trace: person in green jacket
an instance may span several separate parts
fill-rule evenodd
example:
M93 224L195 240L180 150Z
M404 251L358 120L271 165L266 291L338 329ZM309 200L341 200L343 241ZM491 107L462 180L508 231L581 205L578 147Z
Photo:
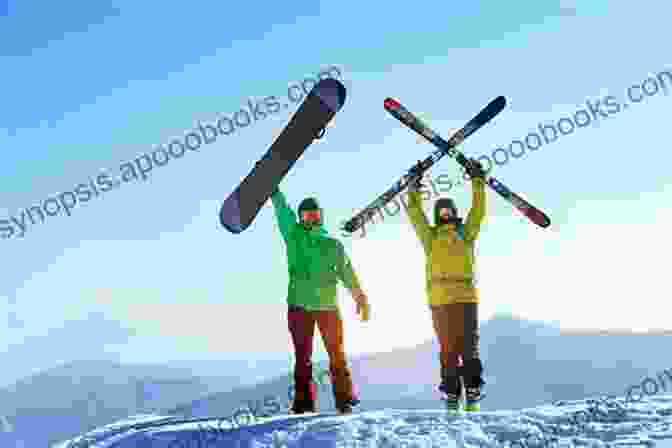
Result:
M330 360L329 367L336 407L340 412L347 413L352 411L352 407L359 404L359 398L354 388L344 349L343 323L337 300L337 285L339 281L350 291L363 321L368 321L370 310L367 295L363 292L356 274L341 242L330 236L324 227L322 210L316 198L305 198L298 207L299 220L288 204L283 193L277 188L271 197L279 229L286 246L289 281L287 298L288 310L288 324L295 351L294 382L294 396L291 411L295 413L316 412L317 391L313 378L312 357L314 330L317 325Z
M485 188L485 173L481 164L476 159L471 159L467 173L471 179L473 192L472 205L465 222L460 218L454 201L449 198L439 198L434 205L434 227L429 224L423 210L419 191L423 186L419 181L409 187L407 214L424 250L426 259L426 291L434 328L440 347L441 381L439 389L444 395L449 407L457 408L465 387L465 410L478 410L481 397L481 388L485 383L482 377L483 367L479 352L478 311L479 295L475 283L475 246L485 214L486 207Z

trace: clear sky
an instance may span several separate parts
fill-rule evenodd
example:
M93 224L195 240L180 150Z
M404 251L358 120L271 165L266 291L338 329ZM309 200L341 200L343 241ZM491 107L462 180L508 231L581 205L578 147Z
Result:
M62 361L115 353L123 361L285 356L290 346L285 317L286 265L283 245L269 203L246 232L234 236L219 226L217 213L223 200L245 176L295 110L295 104L152 171L146 181L129 182L73 208L70 217L62 214L26 227L23 237L11 221L29 207L85 184L104 171L116 176L119 166L197 127L237 112L251 98L287 97L287 86L332 65L340 68L349 97L323 141L314 144L281 184L294 207L305 195L318 195L326 209L328 229L340 236L336 225L388 188L407 168L433 150L383 110L383 98L393 96L443 134L462 125L497 95L507 96L508 106L495 120L467 140L461 149L469 155L489 154L537 129L539 123L552 124L609 95L625 104L627 88L671 68L667 35L672 4L661 1L581 1L539 0L519 7L502 1L431 2L432 6L393 2L315 1L269 2L262 8L251 2L140 2L127 0L86 2L74 9L33 0L9 1L8 15L0 15L0 140L2 281L0 285L0 312L9 322L0 326L1 363L16 376ZM548 213L554 224L547 230L536 229L493 192L488 191L489 211L478 248L483 320L499 309L569 327L671 328L666 259L672 225L669 131L671 77L658 93L493 170L494 175ZM403 213L370 228L365 238L343 238L372 303L373 319L365 325L355 320L352 299L342 290L340 298L347 321L346 348L352 355L417 344L433 337L423 289L424 257ZM457 164L446 158L432 170L432 177L458 175ZM462 185L451 191L463 214L469 209L470 189Z

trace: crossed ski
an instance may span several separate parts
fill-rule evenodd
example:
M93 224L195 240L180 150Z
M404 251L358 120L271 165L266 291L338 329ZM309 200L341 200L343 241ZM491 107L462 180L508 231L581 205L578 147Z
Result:
M436 146L438 148L429 157L410 168L407 173L391 187L365 208L343 225L343 230L352 233L369 221L377 212L410 184L423 176L425 172L439 160L447 154L465 168L469 168L471 162L459 151L455 148L471 135L490 121L503 110L506 105L506 100L502 95L492 101L484 108L461 129L451 136L447 141L394 99L390 98L385 99L384 104L385 109L398 120ZM493 177L486 176L486 183L496 192L510 203L532 222L545 229L550 225L550 220L546 214L512 191L502 183Z

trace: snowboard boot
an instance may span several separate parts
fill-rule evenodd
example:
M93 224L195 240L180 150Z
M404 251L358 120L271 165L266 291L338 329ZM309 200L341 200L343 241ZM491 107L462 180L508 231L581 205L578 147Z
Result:
M310 381L306 387L302 388L296 388L294 400L290 409L290 413L295 414L312 413L317 412L316 410L317 390L314 382Z
M483 370L481 361L478 359L466 360L462 369L465 391L465 411L476 412L480 411L480 403L484 396L482 393L482 387L485 383L482 378L482 374Z
M330 370L332 381L332 387L334 398L335 406L338 412L344 414L352 413L353 408L361 402L355 393L350 372L347 368L340 368Z
M359 400L355 398L352 399L344 401L346 402L338 403L336 407L339 413L342 414L352 414L353 410L360 402L360 400Z

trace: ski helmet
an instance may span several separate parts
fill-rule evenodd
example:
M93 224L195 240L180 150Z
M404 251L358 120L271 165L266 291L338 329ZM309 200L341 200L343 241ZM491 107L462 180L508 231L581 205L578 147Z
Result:
M301 220L303 222L302 215L304 211L320 211L320 215L321 213L319 224L321 225L323 222L323 211L316 197L308 197L301 201L298 208L298 212Z
M452 198L441 198L436 201L434 208L434 220L437 225L441 222L439 211L443 208L447 208L451 210L453 214L454 218L458 218L458 210L454 201Z

